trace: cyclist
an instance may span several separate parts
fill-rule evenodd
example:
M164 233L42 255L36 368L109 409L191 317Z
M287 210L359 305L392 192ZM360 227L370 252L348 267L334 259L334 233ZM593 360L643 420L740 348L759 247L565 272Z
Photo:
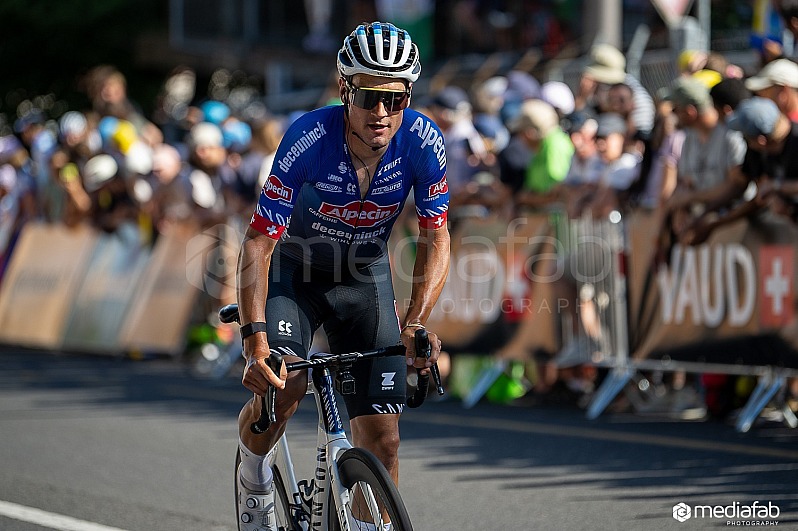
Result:
M376 22L358 26L344 41L337 58L341 104L313 110L295 121L283 137L242 245L238 268L238 297L246 362L242 383L256 395L243 407L239 419L241 464L237 475L239 530L272 529L274 519L271 468L275 445L307 389L307 373L274 374L265 362L272 349L281 353L288 362L307 357L314 331L323 324L333 353L359 351L403 343L407 348L407 359L390 358L357 364L352 370L357 382L355 395L345 395L354 444L374 453L398 482L399 415L405 402L406 372L411 365L423 369L435 362L440 352L440 340L431 332L431 359L416 358L412 340L415 330L423 327L439 295L448 272L449 237L446 225L449 198L446 180L446 157L442 133L428 117L408 108L412 87L421 70L418 48L407 32L387 23ZM412 293L403 323L399 318L392 285L387 240L412 187L419 227ZM260 416L260 399L269 385L277 386L277 423L260 436L250 432L249 425ZM252 495L261 502L254 508L245 505Z

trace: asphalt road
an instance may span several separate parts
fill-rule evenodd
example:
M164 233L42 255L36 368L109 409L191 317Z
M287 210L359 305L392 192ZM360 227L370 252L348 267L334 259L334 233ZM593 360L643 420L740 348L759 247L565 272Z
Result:
M615 413L589 422L578 408L479 405L466 411L457 401L431 403L402 416L401 489L417 530L674 530L726 528L729 522L777 524L779 529L798 529L798 432L774 423L760 422L746 435L721 422L688 422ZM248 394L233 375L217 383L192 379L181 364L168 360L139 361L4 349L0 351L0 531L28 531L53 529L82 531L235 530L232 485L237 411ZM288 430L299 472L310 468L315 442L315 410L307 399ZM710 517L706 510L738 511L756 501L778 517ZM681 502L690 508L692 517L682 523L673 518L674 506Z

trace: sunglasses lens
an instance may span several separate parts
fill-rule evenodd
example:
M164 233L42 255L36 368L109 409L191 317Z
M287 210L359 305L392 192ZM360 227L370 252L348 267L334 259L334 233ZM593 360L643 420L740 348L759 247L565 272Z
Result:
M353 104L358 107L363 109L370 110L377 106L381 101L385 106L388 112L393 112L405 109L408 105L409 100L409 96L407 92L382 91L378 90L369 90L355 87L354 91Z

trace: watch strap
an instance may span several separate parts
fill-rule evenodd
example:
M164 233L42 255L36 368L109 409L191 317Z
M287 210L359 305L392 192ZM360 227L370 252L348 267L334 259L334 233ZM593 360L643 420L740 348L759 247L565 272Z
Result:
M252 322L247 324L240 327L240 331L242 340L258 332L267 332L267 324L264 322Z

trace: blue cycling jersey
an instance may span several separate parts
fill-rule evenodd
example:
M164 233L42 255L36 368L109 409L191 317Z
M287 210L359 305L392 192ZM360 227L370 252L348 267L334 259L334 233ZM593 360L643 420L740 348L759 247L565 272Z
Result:
M412 187L419 224L424 228L440 228L446 223L449 198L446 177L446 157L442 133L431 119L412 109L405 109L402 123L381 159L366 194L362 199L356 174L345 139L344 107L339 105L321 108L305 114L290 126L278 148L270 174L263 187L250 224L254 229L274 239L282 238L280 251L322 269L332 270L344 263L366 265L387 254L386 241Z

